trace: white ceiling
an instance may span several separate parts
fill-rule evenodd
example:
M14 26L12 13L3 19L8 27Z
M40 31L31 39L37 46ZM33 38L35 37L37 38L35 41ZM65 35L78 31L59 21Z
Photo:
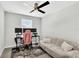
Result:
M50 1L50 4L40 9L46 12L47 13L43 14L37 11L37 10L31 13L29 13L33 8L33 4L36 2L40 5L41 4L45 2L45 1L2 1L0 2L3 7L5 11L16 13L20 14L33 16L38 17L42 17L47 15L51 13L55 13L55 12L60 10L75 3L73 0L73 2L71 1Z

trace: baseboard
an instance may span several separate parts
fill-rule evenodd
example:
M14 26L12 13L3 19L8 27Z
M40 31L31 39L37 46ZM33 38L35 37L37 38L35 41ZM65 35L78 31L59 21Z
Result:
M5 46L5 48L11 48L17 46L15 45L11 45L9 46Z

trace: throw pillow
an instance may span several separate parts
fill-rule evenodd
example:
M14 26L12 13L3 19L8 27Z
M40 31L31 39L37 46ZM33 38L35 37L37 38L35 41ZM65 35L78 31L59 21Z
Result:
M62 49L66 51L68 51L72 50L73 46L72 46L69 44L65 42L63 42L61 46Z

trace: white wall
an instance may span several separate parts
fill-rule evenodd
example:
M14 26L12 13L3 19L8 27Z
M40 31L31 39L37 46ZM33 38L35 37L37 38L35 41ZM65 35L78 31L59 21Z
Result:
M41 25L41 21L40 18L39 18L28 16L18 14L7 12L5 13L6 25L6 48L9 47L15 46L14 37L15 37L15 33L14 29L17 27L21 27L21 19L23 18L28 19L31 20L29 19L33 20L33 27L36 28L37 28L39 35L41 31L40 29Z
M0 4L0 57L2 53L4 48L4 44L5 40L4 39L4 11L2 7L1 6Z
M42 34L43 38L45 36L55 37L62 38L70 40L73 40L79 42L79 2L71 6L65 8L53 14L46 16L43 18L42 19Z

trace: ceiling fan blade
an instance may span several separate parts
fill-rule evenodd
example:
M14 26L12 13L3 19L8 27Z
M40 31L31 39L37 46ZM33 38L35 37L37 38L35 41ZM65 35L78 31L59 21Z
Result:
M45 13L45 12L39 9L38 10L39 12L44 13Z
M31 10L33 11L30 11L31 14L34 10Z
M37 7L38 9L43 7L49 4L49 2L47 1L41 5Z

